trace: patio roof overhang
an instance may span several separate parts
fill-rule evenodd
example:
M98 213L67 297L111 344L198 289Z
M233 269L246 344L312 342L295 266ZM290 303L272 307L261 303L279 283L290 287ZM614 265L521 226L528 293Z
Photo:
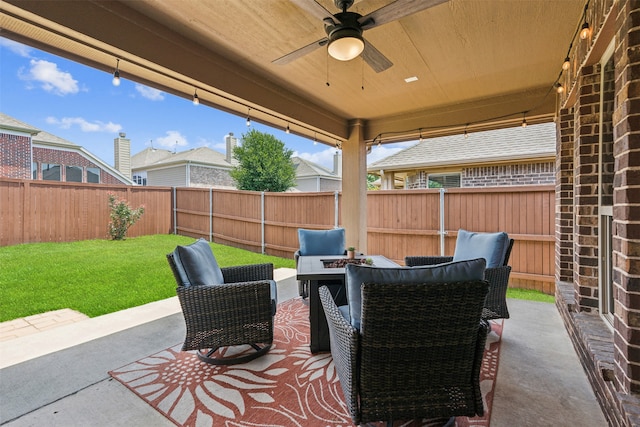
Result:
M301 6L309 1L257 0L246 2L216 0L187 2L179 0L95 1L33 1L5 0L0 6L3 36L77 61L112 74L118 58L122 78L130 79L191 100L196 88L201 103L280 128L290 127L292 132L332 145L349 138L351 124L360 123L364 142L385 143L419 138L419 134L437 136L520 124L525 115L528 123L551 121L556 107L556 95L552 88L577 28L581 23L585 0L487 1L451 0L414 14L365 31L364 37L395 65L378 74L359 58L348 62L334 61L322 47L283 66L271 61L326 36L322 22ZM350 11L366 14L393 2L389 0L356 0ZM317 0L327 11L338 12L332 0ZM404 79L415 76L418 80L407 84Z

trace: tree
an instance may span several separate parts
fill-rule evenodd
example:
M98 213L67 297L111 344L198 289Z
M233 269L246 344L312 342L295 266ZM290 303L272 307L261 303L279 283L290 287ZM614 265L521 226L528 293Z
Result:
M234 148L233 156L239 163L231 172L231 176L236 182L238 189L243 190L279 192L283 192L295 185L295 168L291 159L293 151L285 148L284 144L272 135L260 132L256 130L252 130L246 134L242 134L242 144Z

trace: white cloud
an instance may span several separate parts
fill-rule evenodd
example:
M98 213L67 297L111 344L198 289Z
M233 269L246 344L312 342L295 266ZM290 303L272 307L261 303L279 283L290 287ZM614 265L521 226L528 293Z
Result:
M99 121L90 122L80 117L66 117L59 119L52 117L47 117L46 122L53 125L56 125L63 129L68 129L74 126L78 126L82 132L101 132L116 133L122 131L122 126L111 122L106 123Z
M40 84L41 88L48 92L61 96L78 93L79 89L78 82L74 79L70 73L59 70L55 63L44 60L31 59L30 64L30 69L25 73L20 73L20 79L30 82L36 82Z
M162 91L142 85L136 83L135 87L136 91L143 97L150 100L155 101L160 101L164 100L164 94Z
M171 130L166 132L166 136L155 139L158 145L164 147L173 148L177 146L188 146L188 141L179 131Z
M0 38L0 46L8 49L12 52L22 57L28 58L31 57L31 53L32 49L30 47L8 39Z
M293 155L312 162L322 166L331 171L333 170L334 160L334 155L338 150L334 148L327 148L322 151L314 153L302 153L294 152Z
M415 140L410 142L406 142L384 145L373 145L371 152L367 156L367 164L370 165L380 160L395 154L407 148L416 144Z

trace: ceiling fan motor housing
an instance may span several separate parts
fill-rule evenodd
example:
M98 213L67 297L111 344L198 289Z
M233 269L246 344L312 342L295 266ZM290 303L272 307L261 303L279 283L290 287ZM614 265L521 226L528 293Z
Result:
M358 21L361 16L360 14L353 12L342 12L334 15L335 18L340 22L339 24L329 23L325 23L325 30L328 36L330 42L345 37L352 37L361 38L363 31Z

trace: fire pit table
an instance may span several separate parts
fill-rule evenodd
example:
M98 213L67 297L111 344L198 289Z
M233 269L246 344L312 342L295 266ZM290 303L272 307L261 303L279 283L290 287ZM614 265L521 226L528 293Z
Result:
M345 277L345 269L344 265L348 262L359 263L364 263L368 260L372 261L372 265L376 267L398 267L399 265L383 256L379 255L358 256L353 260L346 260L346 256L302 256L298 259L297 272L297 280L309 281L309 294L310 348L313 353L324 351L330 351L330 342L328 328L323 308L319 298L319 286L327 286L338 306L347 304L347 299L344 281Z

